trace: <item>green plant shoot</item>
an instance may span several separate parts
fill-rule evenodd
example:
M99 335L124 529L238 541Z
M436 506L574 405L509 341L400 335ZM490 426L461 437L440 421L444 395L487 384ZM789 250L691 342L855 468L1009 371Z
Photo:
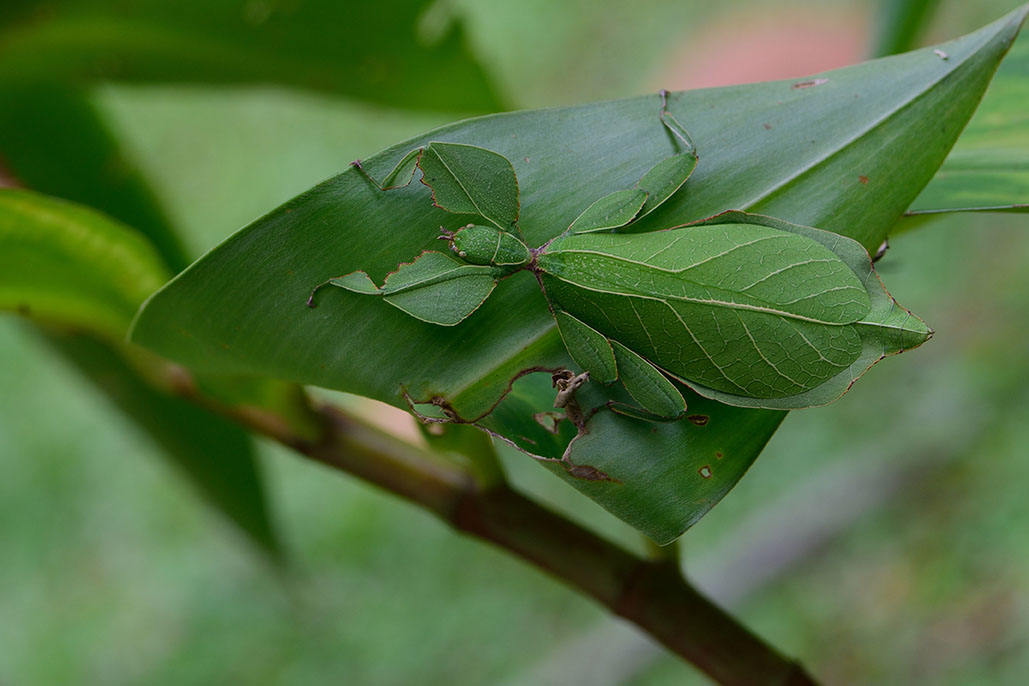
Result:
M532 250L517 236L518 184L510 161L497 153L473 146L433 142L408 154L378 187L388 190L399 177L411 182L417 165L436 205L451 212L481 215L489 225L472 224L441 234L457 258L430 250L388 275L380 288L361 270L325 282L356 293L376 295L412 316L429 323L452 327L467 318L485 301L500 280L520 271L533 272L547 301L569 355L593 380L607 385L619 380L640 408L611 403L613 410L646 419L673 420L684 415L687 404L671 378L708 397L736 406L795 409L825 404L837 399L877 360L924 343L932 334L924 322L896 304L875 275L867 252L857 242L832 233L750 213L728 212L697 223L646 233L615 233L658 207L683 185L696 165L695 149L684 129L662 107L661 120L684 149L658 163L632 188L608 194L587 207L558 238Z

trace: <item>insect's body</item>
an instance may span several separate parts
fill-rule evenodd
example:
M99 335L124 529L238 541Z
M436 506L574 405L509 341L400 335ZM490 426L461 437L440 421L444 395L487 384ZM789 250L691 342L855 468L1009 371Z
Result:
M621 382L641 408L617 410L645 418L674 419L684 415L687 403L668 376L723 402L745 406L790 409L823 404L841 396L868 367L883 356L919 345L932 334L922 321L897 306L873 273L867 252L856 242L830 233L761 216L732 212L692 225L647 233L613 233L657 208L683 186L697 160L690 139L681 126L662 108L661 121L686 150L655 164L633 188L610 192L585 209L560 236L533 250L517 237L518 184L509 161L496 153L469 145L434 142L405 156L380 188L401 177L413 178L416 163L438 207L462 214L476 213L490 225L469 224L455 232L442 231L455 257L429 250L390 274L380 288L361 270L326 282L358 293L379 295L392 305L423 321L452 327L471 315L504 277L525 269L535 273L570 356L597 383Z

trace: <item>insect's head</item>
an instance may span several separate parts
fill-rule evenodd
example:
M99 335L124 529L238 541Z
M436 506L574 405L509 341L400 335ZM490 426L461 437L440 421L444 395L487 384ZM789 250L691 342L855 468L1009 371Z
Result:
M514 235L493 227L470 224L451 234L445 233L440 237L448 240L451 248L460 258L472 264L502 266L520 266L528 264L532 258L532 254L526 245Z

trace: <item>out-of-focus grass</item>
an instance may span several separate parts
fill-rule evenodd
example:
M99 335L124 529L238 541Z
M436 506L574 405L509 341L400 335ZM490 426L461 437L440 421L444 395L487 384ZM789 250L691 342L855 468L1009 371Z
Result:
M266 571L160 462L141 437L11 318L0 323L0 683L242 683L485 684L518 678L585 630L613 621L585 600L498 552L455 535L426 515L351 480L267 446L262 450L272 494L300 574L286 586ZM1024 216L949 217L898 239L879 269L892 292L937 329L936 338L919 350L880 364L845 399L827 408L794 413L738 488L683 540L687 566L732 539L739 523L829 464L880 464L902 479L912 459L928 465L887 507L868 514L845 536L748 600L741 613L763 635L832 683L1018 684L1029 667L1029 501L1023 495L1029 472L1029 358L1025 344L1029 314L1029 232ZM198 253L243 224L362 156L449 118L392 113L274 91L221 92L140 88L101 90L99 99ZM476 43L525 106L589 100L650 90L671 54L711 10L655 1L630 13L595 3L467 3ZM636 545L631 532L520 455L504 455L517 483L617 539ZM1014 5L999 1L974 5L943 2L947 31L934 29L934 39L975 27ZM677 660L663 656L629 681L639 686L703 681ZM802 527L836 505L825 493L797 493L812 507L782 527ZM561 683L575 683L581 666L570 660Z

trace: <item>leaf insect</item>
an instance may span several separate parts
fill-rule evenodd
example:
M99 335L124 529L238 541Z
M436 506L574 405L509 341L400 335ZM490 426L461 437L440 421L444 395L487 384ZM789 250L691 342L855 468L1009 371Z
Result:
M794 409L825 404L838 398L877 360L923 343L933 333L921 320L896 304L875 275L867 252L856 242L833 233L734 210L699 222L646 233L618 233L665 202L686 182L697 162L694 145L685 130L667 110L663 91L660 119L683 149L656 164L633 187L605 195L586 208L559 236L533 249L511 232L518 220L518 183L511 163L498 153L475 146L434 141L408 154L378 187L385 190L409 183L418 167L436 205L451 212L478 215L486 221L441 233L457 258L430 250L389 274L380 288L363 270L331 279L312 291L309 306L320 287L331 284L356 293L381 296L389 304L424 322L452 327L470 316L488 297L500 280L523 270L535 275L570 357L595 381L607 385L619 380L637 405L608 403L614 411L655 422L683 417L687 405L673 379L708 397L737 406Z

